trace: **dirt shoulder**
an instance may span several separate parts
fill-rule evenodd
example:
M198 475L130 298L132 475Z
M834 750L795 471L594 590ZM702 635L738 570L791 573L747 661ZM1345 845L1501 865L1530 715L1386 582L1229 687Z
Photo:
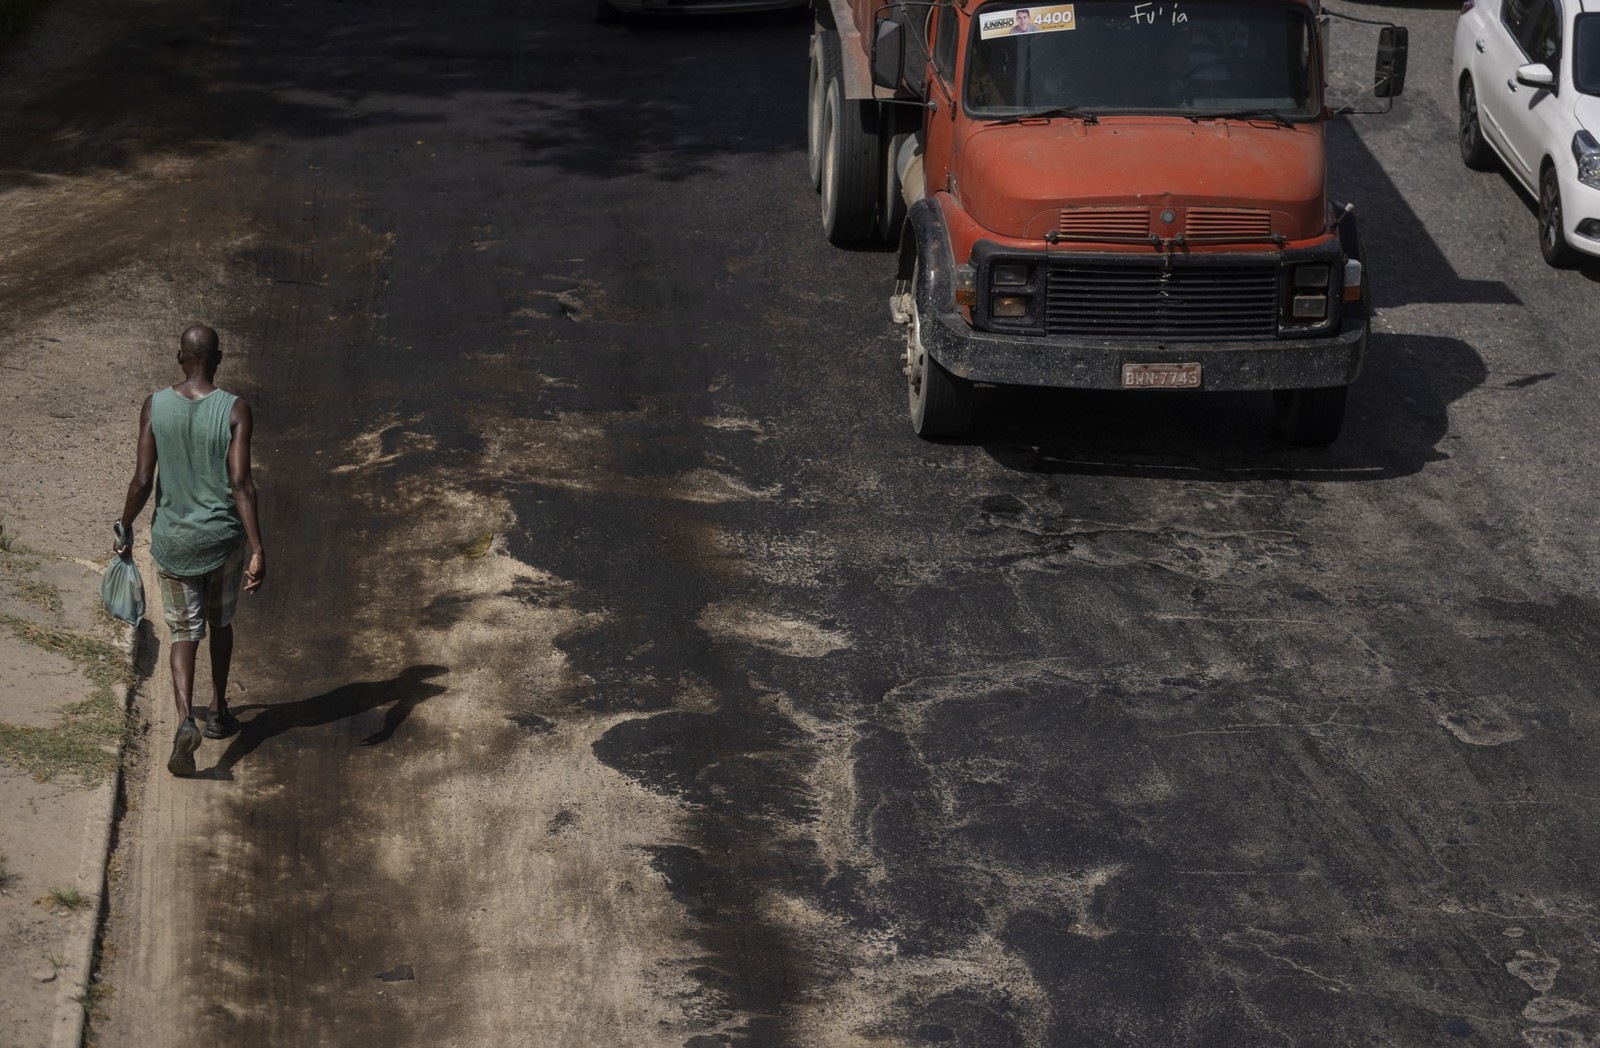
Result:
M92 162L92 153L113 160L118 154L97 147L114 133L85 108L80 121L62 120L57 103L79 89L87 58L117 39L128 13L107 2L28 6L38 26L0 51L0 134L16 145L0 163L0 615L0 1044L28 1048L59 1043L58 1008L71 1009L97 923L106 820L127 718L123 690L130 678L126 630L99 611L99 570L127 480L139 402L160 381L163 352L204 295L174 293L168 279L151 280L151 263L170 250L172 213L145 204L184 177L182 164L155 153L130 164Z

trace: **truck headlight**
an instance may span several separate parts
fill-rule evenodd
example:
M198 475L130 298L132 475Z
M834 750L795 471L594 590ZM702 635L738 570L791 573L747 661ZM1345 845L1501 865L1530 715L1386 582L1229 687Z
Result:
M1596 188L1600 188L1600 144L1590 132L1580 129L1574 135L1571 146L1577 165L1577 177L1581 183Z
M1030 296L1018 294L997 294L992 297L990 312L992 316L999 318L1021 318L1027 316L1030 302Z
M1312 264L1303 264L1295 267L1292 272L1293 288L1290 314L1296 321L1319 321L1328 318L1330 267L1324 263Z
M996 287L1005 286L1022 286L1028 283L1028 267L1021 263L995 263L991 269L991 284Z

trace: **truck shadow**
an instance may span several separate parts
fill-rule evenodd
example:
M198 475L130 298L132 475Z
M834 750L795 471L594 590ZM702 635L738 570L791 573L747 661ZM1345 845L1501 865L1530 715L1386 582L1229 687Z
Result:
M291 730L313 728L341 721L387 706L381 727L358 740L358 746L373 746L387 741L421 702L445 692L447 688L433 680L448 673L448 667L424 664L411 666L389 680L349 683L315 696L279 704L245 704L232 706L242 725L214 766L195 776L202 779L231 780L233 768L263 744Z
M1438 447L1449 435L1449 405L1484 385L1488 372L1478 352L1459 338L1375 335L1362 378L1351 388L1343 437L1325 449L1286 446L1276 433L1270 398L1266 393L1133 393L1006 388L980 389L976 407L977 442L1002 466L1028 472L1228 481L1273 479L1330 482L1379 480L1407 476L1450 456Z

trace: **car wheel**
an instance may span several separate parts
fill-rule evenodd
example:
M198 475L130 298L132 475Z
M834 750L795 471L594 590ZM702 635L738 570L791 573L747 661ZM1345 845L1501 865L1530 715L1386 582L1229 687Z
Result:
M1273 395L1278 424L1283 438L1291 444L1309 446L1323 446L1333 442L1342 430L1347 398L1347 386L1275 391Z
M926 438L958 436L968 431L971 421L972 383L950 373L928 353L921 337L919 309L917 303L918 276L914 271L911 283L909 321L907 325L906 372L908 383L908 403L913 430L920 436Z
M1553 165L1547 165L1541 177L1539 197L1538 224L1541 253L1548 264L1555 267L1571 265L1576 259L1576 252L1567 241L1563 229L1563 219L1559 183Z
M1463 78L1460 90L1459 143L1462 160L1467 167L1474 170L1491 170L1495 164L1495 154L1483 136L1479 112L1476 102L1475 87L1470 76Z

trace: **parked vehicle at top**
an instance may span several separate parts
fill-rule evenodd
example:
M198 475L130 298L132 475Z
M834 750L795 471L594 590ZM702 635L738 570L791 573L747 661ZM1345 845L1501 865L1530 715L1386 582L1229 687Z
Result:
M1547 263L1560 266L1577 261L1584 255L1600 257L1600 67L1600 3L1595 0L1464 0L1454 43L1454 70L1459 108L1459 140L1462 159L1470 169L1492 169L1497 159L1537 198L1539 247Z
M810 0L595 0L594 21L601 23L614 22L627 15L640 14L734 14L799 8L807 5Z
M836 244L882 239L900 245L890 317L907 331L905 363L911 424L920 436L955 436L969 427L973 383L1126 390L1271 391L1284 437L1295 444L1325 444L1336 438L1368 341L1370 306L1354 213L1329 199L1326 166L1326 16L1317 0L1089 0L1039 3L995 0L815 0L809 107L810 174L820 193L823 231ZM1399 95L1405 77L1405 30L1384 27L1372 89L1381 98Z

